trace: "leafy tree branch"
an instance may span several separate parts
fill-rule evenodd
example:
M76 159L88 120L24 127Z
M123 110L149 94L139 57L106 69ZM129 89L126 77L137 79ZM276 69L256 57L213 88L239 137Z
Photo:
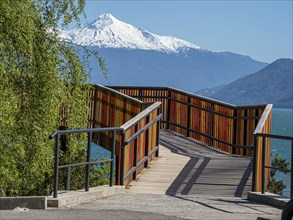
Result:
M87 127L88 103L88 93L89 85L84 84L88 81L89 75L86 65L87 61L79 58L72 46L60 40L58 33L58 26L66 27L72 21L79 21L79 15L83 13L85 0L74 1L70 0L6 0L0 2L0 98L0 188L6 196L27 195L43 195L51 193L51 183L53 171L53 155L54 143L47 137L58 128L72 129ZM76 137L69 137L66 145L67 151L63 153L67 161L79 160L84 154L83 135ZM101 58L96 53L97 61L104 70Z

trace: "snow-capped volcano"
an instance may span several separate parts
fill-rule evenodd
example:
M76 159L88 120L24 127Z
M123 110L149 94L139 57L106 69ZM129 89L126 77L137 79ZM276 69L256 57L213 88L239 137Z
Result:
M110 14L103 14L94 21L84 26L61 32L60 37L74 44L80 45L88 47L92 51L97 51L103 59L107 68L107 80L99 74L99 69L98 62L93 59L90 65L91 77L91 83L115 85L160 86L167 86L181 89L192 92L205 88L211 88L223 84L227 84L252 72L256 72L267 64L253 60L249 57L228 52L215 52L207 50L186 41L170 36L160 36L152 33L144 29L137 28L131 25L118 20ZM73 47L78 51L80 56L83 56L83 49L79 47Z
M105 13L107 14L103 14L91 23L79 28L75 28L71 30L61 32L61 37L75 44L86 46L97 46L101 48L120 48L133 49L152 50L168 52L176 52L189 50L190 48L195 49L202 49L198 46L183 40L174 37L168 36L160 36L143 29L137 28L129 24L123 22L117 19L109 13Z

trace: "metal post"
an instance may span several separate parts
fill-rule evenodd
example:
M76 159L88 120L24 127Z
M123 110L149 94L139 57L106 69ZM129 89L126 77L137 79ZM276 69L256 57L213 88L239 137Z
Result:
M142 96L142 89L139 89L138 95L138 99L142 101L143 101Z
M67 173L66 186L66 190L70 190L70 186L71 174L71 167L68 167L67 169Z
M145 139L145 156L148 156L149 152L149 129L146 130ZM149 114L146 118L146 124L150 123L149 122L150 115L149 117ZM144 167L147 168L148 166L148 160L144 163Z
M256 190L256 165L257 159L256 161L257 155L257 150L258 138L256 134L254 137L254 144L253 148L254 146L253 158L253 162L252 177L252 191L255 192Z
M137 156L138 140L138 136L134 141L134 148L133 163L133 167L134 167L136 168L133 174L133 178L135 181L137 174L136 170L137 168ZM138 130L138 125L139 124L135 125L135 134Z
M157 123L157 127L156 142L156 146L160 147L159 146L159 141L160 127L160 119ZM159 147L158 150L156 152L155 157L158 157L159 155ZM159 108L157 111L157 115L159 116L160 112L159 113Z
M191 120L191 111L190 100L190 96L188 96L187 111L187 137L191 136L190 135Z
M122 134L122 139L121 144L122 144L121 148L120 163L120 185L124 185L124 165L125 157L124 159L125 155L125 142L124 144L125 137L125 133Z
M116 130L114 130L113 133L113 142L111 154L111 158L110 171L110 187L114 186L113 185L114 169L114 157L116 149L115 145L116 143L115 144L116 140Z
M291 186L290 195L290 199L293 199L293 140L291 140Z
M115 174L116 178L115 179L115 185L119 185L119 179L120 181L119 177L119 173L120 159L118 154L116 154L115 159L115 169L116 167Z
M265 137L261 137L263 138L262 145L262 194L266 193L265 192L265 168L266 152L266 139Z
M86 173L86 184L85 191L89 191L89 183L90 179L89 175L90 171L90 160L91 146L92 136L92 132L89 132L88 134L88 138L87 153L87 158Z
M54 192L53 197L56 198L57 198L58 188L58 184L59 168L59 134L57 134L55 140L55 154L54 158L55 156L54 172Z
M213 130L214 122L213 123L214 117L214 106L215 105L211 104L210 119L210 141L209 145L212 146L213 146L214 142L213 144L214 136L213 132L214 134Z
M167 95L168 93L167 98L167 122L166 122L167 124L166 129L168 129L171 127L169 126L170 120L171 106L171 102L170 97L171 99L171 93L169 89L168 88L168 92Z

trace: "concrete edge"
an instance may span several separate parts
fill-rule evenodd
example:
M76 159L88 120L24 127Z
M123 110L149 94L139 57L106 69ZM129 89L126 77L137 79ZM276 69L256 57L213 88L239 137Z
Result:
M57 208L75 205L77 204L90 202L95 200L104 198L112 195L121 194L125 193L125 186L115 186L111 187L107 186L98 186L100 187L96 187L90 188L88 192L84 191L85 190L71 191L67 191L59 192L58 194L58 198L54 198L51 196L47 197L47 206Z
M23 196L19 197L0 197L0 210L10 210L14 209L18 207L22 208L35 209L46 209L47 207L47 197L45 196Z
M247 195L247 199L250 200L256 201L262 203L273 206L280 209L284 209L283 208L289 200L289 198L285 197L284 196L271 193L265 192L267 193L263 194L260 192L248 192Z

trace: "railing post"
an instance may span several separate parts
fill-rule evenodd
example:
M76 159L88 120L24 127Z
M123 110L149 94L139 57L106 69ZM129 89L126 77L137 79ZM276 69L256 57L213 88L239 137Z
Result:
M54 158L55 156L54 172L54 192L53 197L56 198L57 198L58 188L59 169L59 134L57 134L55 140L55 153Z
M116 149L116 130L113 130L113 142L111 154L111 158L110 171L110 187L114 186L113 185L114 173L114 157Z
M138 99L142 101L142 89L139 88L138 93Z
M169 88L167 94L168 94L167 97L167 120L166 124L167 124L166 128L168 129L171 127L169 126L170 120L171 105L171 98L170 100L171 96L171 92Z
M137 156L138 140L138 136L134 141L134 148L133 163L133 168L134 166L137 170ZM137 171L135 170L133 174L133 179L135 180L137 175ZM135 134L138 130L138 124L136 124L135 127Z
M191 111L190 100L191 102L190 98L191 100L190 96L188 96L187 109L187 137L191 136L190 135L191 120Z
M67 173L66 186L66 190L70 190L70 186L71 176L71 167L68 167L67 169Z
M214 142L213 143L214 138L214 134L213 130L214 124L214 104L211 104L210 119L210 141L209 145L212 146L213 146Z
M293 140L291 140L291 181L290 179L291 184L290 195L290 199L293 199Z
M125 155L125 142L124 144L125 138L125 133L122 134L121 144L121 148L120 163L120 185L124 185L124 165L125 157L124 159Z
M96 98L98 95L98 89L96 86L94 90L93 105L93 111L91 113L93 118L91 119L93 120L92 123L92 128L95 128L96 126L96 110L97 112L96 107L97 109L96 105L97 103L95 102L97 102Z
M89 187L90 175L89 177L90 171L90 160L91 146L92 136L92 132L89 132L88 134L88 138L87 153L87 158L86 173L86 184L85 191L89 191Z
M256 190L256 170L257 154L258 138L256 134L254 136L254 144L253 148L254 146L253 159L253 163L252 178L252 191L255 192Z
M145 139L145 156L148 156L149 152L149 129L146 130ZM150 123L149 122L150 115L149 117L149 114L146 118L146 124ZM144 167L148 167L148 160L144 163Z
M261 137L263 138L262 145L262 194L266 193L265 192L265 168L266 152L266 140L265 136Z
M156 141L156 146L160 147L159 146L159 141L160 127L160 119L157 123L157 126L156 130L157 128ZM158 150L156 152L155 157L158 157L159 155L159 147ZM159 108L157 111L157 116L161 115L160 114Z

